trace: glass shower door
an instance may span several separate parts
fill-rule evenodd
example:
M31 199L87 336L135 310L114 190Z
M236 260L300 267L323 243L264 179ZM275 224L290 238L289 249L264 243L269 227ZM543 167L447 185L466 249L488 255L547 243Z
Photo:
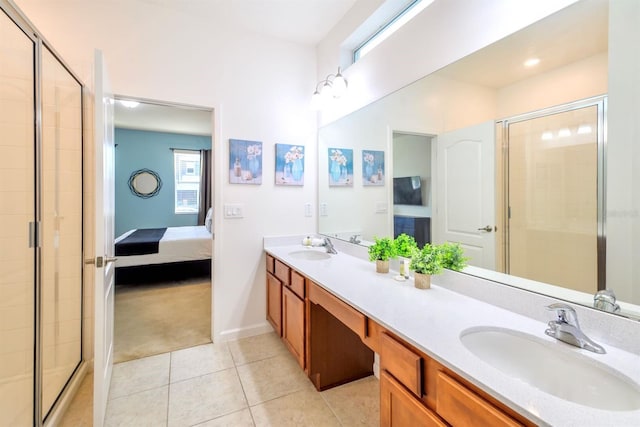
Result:
M517 276L593 294L598 291L599 177L598 165L599 161L600 104L591 105L508 124L508 273Z
M42 274L42 343L41 347L42 379L42 413L45 418L82 359L81 337L82 333L82 154L82 89L78 82L45 46L42 50L42 105L43 109L42 128L42 215Z
M35 106L34 71L35 43L0 9L0 426L27 426L33 424L35 335L35 305L34 301L36 253L30 242L29 224L35 221L35 143L34 110Z

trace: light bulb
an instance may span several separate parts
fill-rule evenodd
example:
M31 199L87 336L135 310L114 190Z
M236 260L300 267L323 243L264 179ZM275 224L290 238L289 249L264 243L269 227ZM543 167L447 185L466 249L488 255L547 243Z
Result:
M322 98L319 92L315 91L311 99L311 109L315 111L318 111L322 109Z
M333 96L336 98L343 96L347 89L347 82L340 72L340 69L338 69L338 72L335 77L333 81Z
M333 92L331 84L327 80L322 87L320 93L321 98L323 103L323 107L327 105L331 100L333 97Z
M126 100L120 100L121 105L122 105L127 108L136 108L139 104L140 103L136 101Z

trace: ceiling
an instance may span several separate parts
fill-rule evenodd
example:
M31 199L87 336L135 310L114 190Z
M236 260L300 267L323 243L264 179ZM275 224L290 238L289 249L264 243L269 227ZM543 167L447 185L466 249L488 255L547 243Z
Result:
M181 12L196 16L213 16L223 14L231 19L234 24L252 32L301 44L317 45L340 20L357 0L227 0L223 1L205 0L190 0L187 7L182 7L185 0L114 0L114 7L119 1L136 2L149 8L173 9L180 6ZM155 104L147 101L132 109L124 107L117 101L115 107L115 127L143 130L200 135L211 135L211 127L212 121L211 112L198 109ZM68 6L81 6L85 0L58 0ZM20 0L26 2L37 0Z
M498 89L540 73L607 51L608 47L608 2L594 0L581 2L558 12L483 49L476 55L472 54L442 69L438 73L456 80ZM536 67L526 68L522 63L530 57L540 58L540 62Z
M114 108L114 127L121 128L195 135L211 135L212 131L212 112L207 110L190 107L171 105L156 104L148 101L140 101L139 105L134 108L127 108L119 101L124 99L129 100L132 98L120 98L116 97L116 102Z

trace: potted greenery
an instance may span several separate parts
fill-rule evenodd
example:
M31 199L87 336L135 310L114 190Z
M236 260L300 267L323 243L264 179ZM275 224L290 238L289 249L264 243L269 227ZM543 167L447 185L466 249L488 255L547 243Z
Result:
M442 253L438 245L425 244L424 248L414 250L411 257L410 269L414 271L414 287L422 289L430 289L430 283L431 275L438 274L442 271Z
M464 257L464 251L460 244L456 243L445 242L438 247L441 253L441 260L443 268L444 268L456 271L460 271L467 266L467 262L469 258Z
M414 250L418 248L418 246L413 236L408 235L403 232L394 239L394 244L396 255L405 258L410 258Z
M387 237L380 238L374 237L374 244L368 247L369 257L370 261L376 261L376 271L379 273L389 273L389 259L393 258L396 256L394 243L392 239Z

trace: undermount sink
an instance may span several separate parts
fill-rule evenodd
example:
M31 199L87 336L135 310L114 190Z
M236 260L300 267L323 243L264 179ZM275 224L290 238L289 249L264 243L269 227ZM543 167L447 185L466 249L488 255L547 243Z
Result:
M509 329L493 327L469 328L461 333L460 340L469 351L485 362L509 376L522 381L545 392L565 400L595 408L616 411L628 411L640 409L640 386L627 377L606 365L580 354L578 349L569 348L563 343L553 344L534 336Z
M330 254L325 252L312 249L306 249L290 252L288 255L293 258L297 259L310 260L325 260L330 258L331 256Z

